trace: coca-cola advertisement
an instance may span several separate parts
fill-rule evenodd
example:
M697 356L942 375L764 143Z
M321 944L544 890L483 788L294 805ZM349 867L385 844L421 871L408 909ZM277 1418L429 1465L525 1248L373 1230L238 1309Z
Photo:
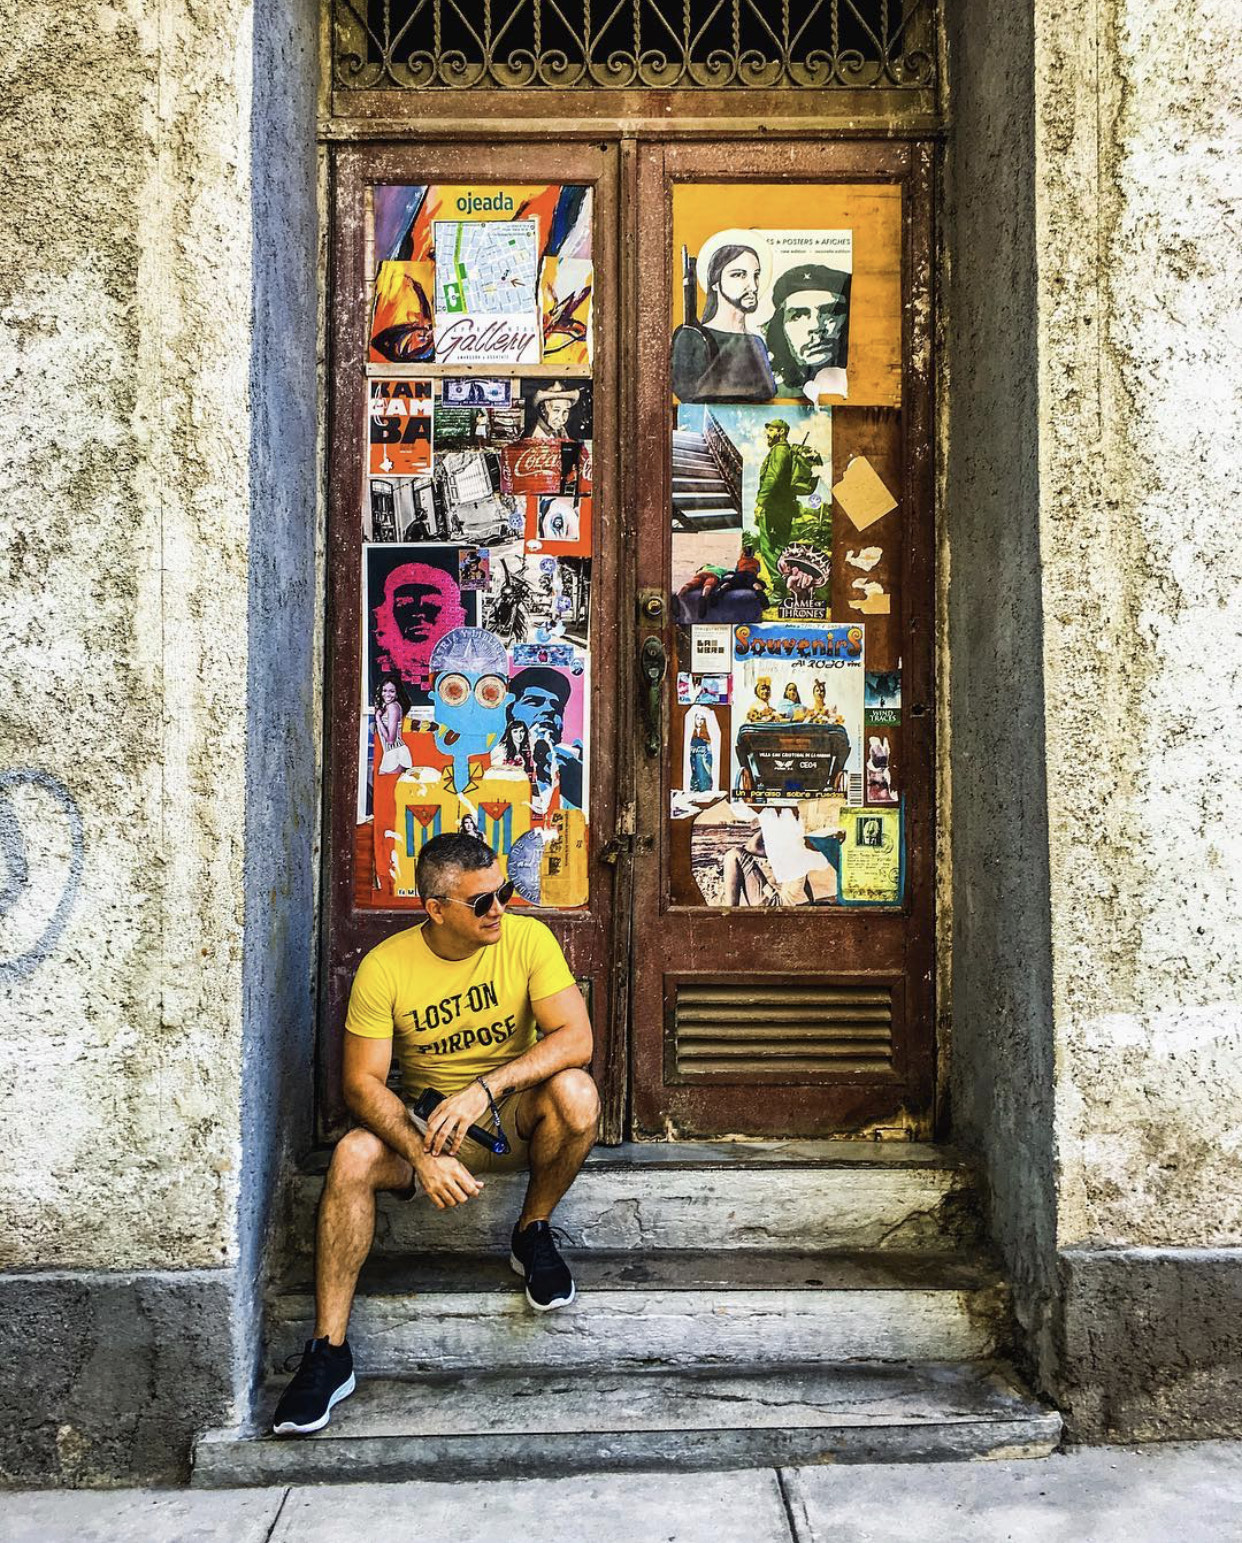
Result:
M591 490L591 459L589 443L571 440L528 439L505 447L502 452L507 491L517 495L530 494L582 496Z

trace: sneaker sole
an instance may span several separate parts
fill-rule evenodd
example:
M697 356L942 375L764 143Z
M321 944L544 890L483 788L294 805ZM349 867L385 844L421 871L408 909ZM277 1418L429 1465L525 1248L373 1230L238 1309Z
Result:
M576 1284L572 1282L568 1296L558 1298L545 1304L537 1302L532 1296L528 1285L525 1292L526 1300L533 1309L540 1312L551 1311L572 1304L576 1297ZM510 1259L511 1269L525 1280L525 1268L515 1254L511 1252Z
M329 1399L327 1410L318 1421L301 1425L287 1421L273 1427L274 1435L307 1434L313 1433L327 1426L330 1420L332 1408L355 1391L356 1385L355 1375L351 1373L348 1381L335 1390Z

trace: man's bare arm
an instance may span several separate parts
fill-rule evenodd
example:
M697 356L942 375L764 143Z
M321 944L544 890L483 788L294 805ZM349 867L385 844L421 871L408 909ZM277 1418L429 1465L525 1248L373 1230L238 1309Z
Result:
M411 1121L401 1100L387 1085L392 1056L392 1040L369 1038L347 1032L344 1037L343 1092L347 1106L357 1119L396 1152L415 1165L425 1152L423 1138Z
M542 1038L528 1051L486 1075L494 1099L538 1085L565 1069L589 1067L593 1052L593 1034L584 999L576 984L530 1004ZM427 1143L429 1152L458 1151L468 1124L484 1123L489 1107L486 1094L477 1081L438 1105L428 1122Z
M589 1067L593 1053L593 1034L585 1002L578 987L572 985L559 992L531 1004L541 1038L532 1048L488 1076L487 1080L494 1096L523 1090L541 1083L562 1070Z

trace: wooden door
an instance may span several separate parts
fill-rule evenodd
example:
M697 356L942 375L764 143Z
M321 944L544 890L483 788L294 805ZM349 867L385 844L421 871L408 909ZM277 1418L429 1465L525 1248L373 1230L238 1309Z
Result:
M613 624L620 603L617 507L618 150L613 145L422 143L341 148L332 163L331 386L327 692L328 793L320 1069L321 1130L332 1135L344 1121L339 1081L344 1012L360 957L382 938L421 919L412 870L421 841L468 818L558 937L590 998L597 1037L596 1076L613 1092L612 1135L618 1132L624 1005L614 988L629 935L613 904L616 869L602 859L617 822L619 661ZM449 674L471 728L446 733Z
M641 145L634 202L638 245L634 345L636 505L634 674L647 721L638 731L633 936L633 1128L638 1137L929 1133L933 1088L934 829L933 724L934 613L931 415L931 148L920 144L728 141Z

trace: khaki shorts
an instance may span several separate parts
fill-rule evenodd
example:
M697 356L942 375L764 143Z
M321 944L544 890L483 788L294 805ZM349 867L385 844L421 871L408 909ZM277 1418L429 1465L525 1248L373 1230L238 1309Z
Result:
M477 1175L524 1170L529 1166L528 1142L518 1134L518 1109L523 1097L522 1093L507 1094L496 1102L501 1116L501 1128L510 1145L510 1153L502 1157L491 1152L469 1137L464 1138L457 1157L469 1171ZM493 1128L489 1110L477 1123L485 1129ZM415 1089L406 1109L411 1110L423 1090ZM403 1198L413 1198L408 1194L403 1194Z

